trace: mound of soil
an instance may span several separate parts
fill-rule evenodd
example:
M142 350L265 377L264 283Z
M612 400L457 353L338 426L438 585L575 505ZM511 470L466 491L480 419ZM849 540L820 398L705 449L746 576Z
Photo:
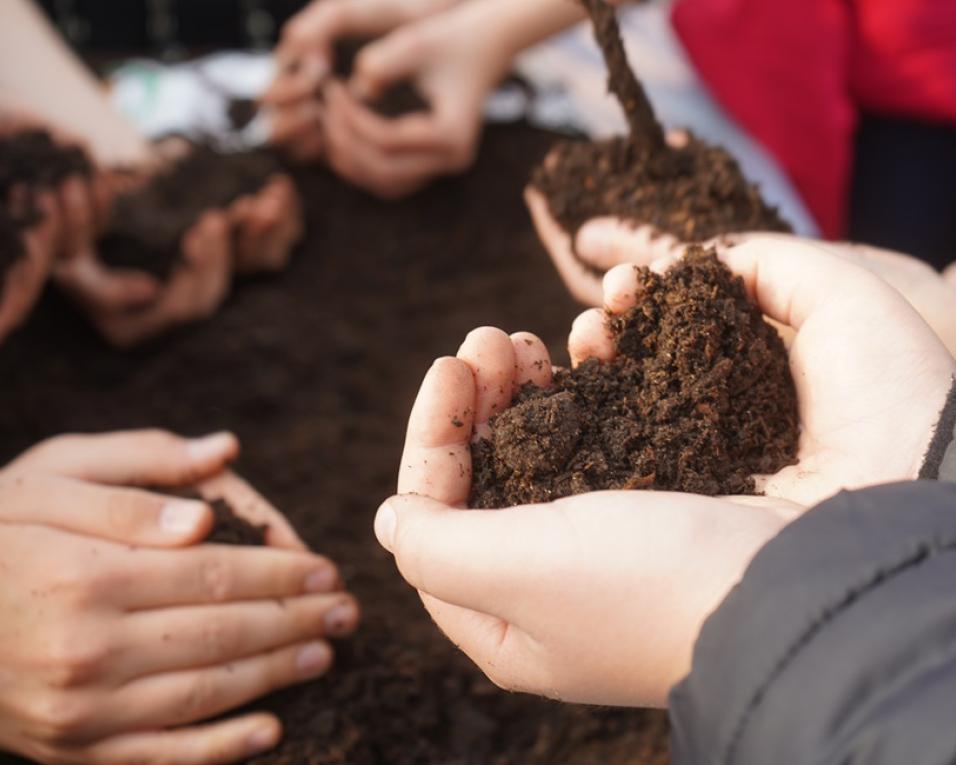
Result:
M141 351L119 352L107 348L59 294L49 293L26 327L0 349L4 406L0 408L0 465L44 437L63 432L158 426L193 436L228 427L240 436L244 448L236 469L285 512L308 544L337 561L347 584L363 604L363 624L354 639L338 644L336 666L326 678L273 695L252 707L273 710L284 722L286 736L276 751L253 759L256 765L418 765L435 763L463 765L657 765L667 762L667 722L663 713L566 705L496 689L436 628L371 533L374 512L384 497L393 492L408 416L425 368L477 326L488 324L536 332L550 347L560 347L577 310L541 248L522 203L521 190L533 164L542 157L555 136L522 126L488 127L476 165L467 175L439 182L413 199L385 205L319 169L304 170L297 179L307 216L308 234L287 272L241 283L218 315ZM0 755L2 765L21 761Z
M143 270L165 281L175 266L181 262L181 241L184 234L204 212L214 208L223 208L242 195L256 192L264 185L271 174L282 171L282 167L272 155L265 152L238 154L223 154L203 145L195 145L184 157L153 177L141 188L117 198L109 229L99 244L99 256L110 267Z
M757 187L746 180L734 158L723 148L707 144L689 133L687 145L679 149L669 146L643 89L628 63L613 8L603 0L583 0L591 15L596 36L609 70L608 85L622 106L629 125L629 135L600 142L566 140L558 143L547 159L535 172L531 183L546 196L552 216L573 236L586 221L601 216L616 216L637 226L648 224L685 242L701 241L725 233L748 230L791 231L790 226L762 198Z
M691 246L683 259L663 276L638 268L640 303L627 314L609 319L619 356L608 363L590 359L573 370L556 373L553 386L546 389L527 384L512 406L490 420L491 435L474 443L471 507L492 508L547 501L574 494L607 489L660 489L713 495L755 493L753 474L770 474L795 461L799 431L795 390L783 342L747 296L740 278L734 278L713 252Z
M204 541L208 543L233 545L264 546L268 525L255 525L237 514L228 502L220 498L209 503L214 513L214 524L212 532Z

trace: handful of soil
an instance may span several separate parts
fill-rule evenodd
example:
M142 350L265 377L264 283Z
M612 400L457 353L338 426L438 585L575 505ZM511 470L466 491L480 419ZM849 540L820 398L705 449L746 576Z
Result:
M684 242L702 241L729 232L749 230L790 231L790 227L761 196L757 187L746 180L735 160L725 149L707 144L690 134L686 145L678 149L668 145L645 92L629 66L613 8L603 0L582 0L591 15L596 37L608 66L608 86L621 104L629 125L629 135L599 142L564 141L556 145L547 161L535 170L531 183L547 198L552 216L573 236L584 223L595 217L614 216L638 225L647 224Z
M384 117L396 117L418 111L427 111L431 108L427 101L411 82L402 82L391 87L373 102L369 104L370 108ZM372 40L366 39L339 40L335 45L333 75L346 81L351 75L356 58L361 49Z
M754 474L771 474L795 461L799 432L796 394L783 342L745 292L742 281L719 262L714 251L692 245L682 260L663 276L639 268L639 304L629 312L608 320L619 355L612 361L587 360L573 370L556 372L552 387L545 389L526 384L511 407L490 420L491 435L472 445L473 481L470 507L490 508L549 501L574 494L609 489L657 489L707 494L754 494Z
M206 146L195 145L188 154L154 177L141 188L116 199L109 230L99 245L99 256L104 263L115 268L129 268L149 272L161 280L166 280L174 267L181 262L181 239L202 213L211 209L225 207L242 195L255 193L264 185L271 174L282 171L282 167L274 157L266 152L253 152L237 154L222 154Z

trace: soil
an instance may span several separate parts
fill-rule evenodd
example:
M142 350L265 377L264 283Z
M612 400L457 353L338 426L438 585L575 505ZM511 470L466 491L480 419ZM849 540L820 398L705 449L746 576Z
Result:
M283 171L280 163L269 153L223 154L203 145L195 145L186 156L152 178L142 187L117 199L108 231L99 244L99 254L104 263L115 268L128 268L146 271L164 281L176 265L181 263L181 241L184 234L205 211L215 208L224 208L241 195L258 192L272 173Z
M545 389L527 384L512 406L490 420L491 434L473 445L473 483L471 507L492 508L547 501L579 493L609 489L657 489L714 495L755 493L753 474L771 474L795 461L799 433L796 396L784 343L747 296L741 280L733 276L711 251L695 246L662 277L644 268L638 269L640 303L628 313L608 320L619 356L611 361L588 360L573 370L557 373L552 387Z
M85 152L79 147L58 145L47 130L37 129L27 129L0 139L0 199L6 200L13 187L22 184L26 186L44 189L53 188L72 175L89 176L92 171L92 166Z
M208 543L234 545L261 546L265 545L266 534L268 529L268 525L257 525L236 514L231 505L225 500L220 498L209 503L214 513L214 524L212 532L204 541Z
M469 330L487 324L535 332L550 346L559 348L578 309L566 293L534 233L520 195L528 174L554 137L523 126L488 127L475 168L459 178L444 179L411 200L386 205L316 169L297 178L310 225L306 238L286 273L242 282L217 316L139 351L119 352L107 349L68 303L51 291L25 328L0 349L0 465L47 435L156 425L194 436L228 427L242 438L243 452L236 469L288 515L306 541L339 562L345 580L363 604L364 622L356 638L337 644L337 666L327 678L274 695L253 706L274 710L284 721L287 736L277 751L254 759L255 765L413 764L472 765L656 765L667 762L667 722L663 713L566 705L496 689L432 624L417 597L396 572L392 558L376 544L370 527L380 500L393 492L408 414L424 373L434 358L454 351ZM22 761L0 755L2 765Z
M764 202L757 186L746 181L735 159L723 148L708 144L689 133L687 144L679 149L668 145L645 92L628 64L613 8L601 0L583 0L592 17L596 37L609 67L608 85L622 106L629 126L629 135L598 142L567 140L557 143L547 161L536 169L532 182L547 198L551 213L561 226L573 236L588 219L613 215L636 225L649 225L684 242L702 241L728 232L758 230L791 231L789 224L781 218L776 208Z

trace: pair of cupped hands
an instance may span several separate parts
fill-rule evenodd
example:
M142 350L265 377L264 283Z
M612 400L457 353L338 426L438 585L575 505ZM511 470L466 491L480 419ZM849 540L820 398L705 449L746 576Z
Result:
M669 492L611 491L578 495L550 503L489 510L466 509L471 486L470 440L487 432L489 418L504 409L524 383L548 386L553 372L548 351L535 335L481 327L468 335L455 357L438 358L424 379L410 418L396 495L379 507L374 531L441 629L499 686L569 701L619 705L664 706L670 689L690 671L693 646L704 622L742 576L754 555L790 521L840 490L916 478L956 371L956 363L941 336L956 348L952 303L956 288L935 270L906 256L856 246L814 242L784 235L750 234L716 243L720 257L784 337L798 396L801 431L797 464L755 479L762 496L707 497ZM663 273L683 250L675 240L607 218L590 222L573 240L551 217L542 195L530 189L526 197L539 234L573 295L597 307L582 313L571 326L569 352L573 366L588 358L611 359L616 352L606 326L607 314L624 313L639 302L635 264Z
M227 467L236 458L240 443L228 432L188 440L157 429L92 436L69 435L42 442L0 471L0 751L14 751L36 762L78 765L165 761L182 765L240 761L274 747L282 733L274 714L248 712L230 719L210 720L274 690L325 674L334 658L328 638L348 636L358 624L359 610L331 560L309 552L281 514ZM265 547L246 547L200 544L213 527L213 513L206 501L178 496L153 487L191 487L208 501L224 498L237 513L254 523L268 525Z
M117 195L135 190L180 157L186 149L181 142L169 141L156 146L146 164L129 171L95 167L90 175L73 175L50 189L15 189L6 203L14 215L30 204L38 211L40 220L22 233L25 256L13 264L0 285L0 342L26 318L50 277L76 302L107 341L121 348L136 345L169 329L211 315L226 298L234 275L276 271L284 267L303 231L302 211L294 184L285 173L265 179L259 191L239 197L226 207L207 209L181 238L181 261L164 284L147 272L106 266L97 256L97 241L108 229ZM0 127L0 136L27 129L48 127L27 115L7 115ZM80 145L73 137L51 130L56 141L65 146Z

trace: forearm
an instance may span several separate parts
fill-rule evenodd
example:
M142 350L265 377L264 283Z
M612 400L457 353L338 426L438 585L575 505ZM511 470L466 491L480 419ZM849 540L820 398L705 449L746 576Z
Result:
M106 165L137 164L148 158L151 146L111 105L101 85L66 45L30 0L4 0L0 5L0 112L24 112L56 127L85 142L98 162Z

